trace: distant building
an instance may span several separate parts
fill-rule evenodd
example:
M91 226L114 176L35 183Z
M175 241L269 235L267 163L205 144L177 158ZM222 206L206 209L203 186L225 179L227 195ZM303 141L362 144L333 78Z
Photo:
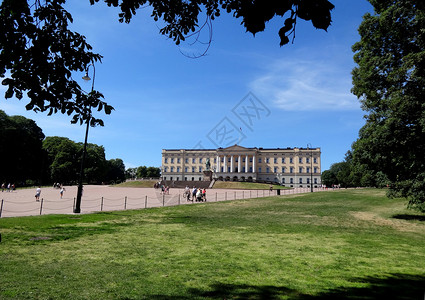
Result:
M172 181L203 181L207 170L207 159L213 179L225 181L241 181L264 182L271 182L290 187L310 187L311 182L315 187L321 185L321 152L319 148L247 148L237 145L226 148L210 149L162 149L162 179Z

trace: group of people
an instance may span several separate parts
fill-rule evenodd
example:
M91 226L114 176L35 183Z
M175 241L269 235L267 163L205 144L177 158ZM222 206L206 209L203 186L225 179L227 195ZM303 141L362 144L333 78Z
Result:
M206 190L205 188L201 189L202 188L196 188L195 185L191 191L188 185L185 188L184 194L183 194L187 201L192 201L201 202L206 201ZM192 196L192 199L190 199L190 196Z
M11 191L15 190L15 184L13 184L9 183L6 187L6 184L4 183L2 183L1 188L3 193L5 189L7 192L11 192Z
M58 183L54 183L53 186L53 188L58 189L60 189L60 196L62 200L63 195L66 190L62 184Z
M154 188L156 189L160 189L161 190L161 194L168 195L170 190L170 188L169 187L164 185L160 182L158 182L154 184Z

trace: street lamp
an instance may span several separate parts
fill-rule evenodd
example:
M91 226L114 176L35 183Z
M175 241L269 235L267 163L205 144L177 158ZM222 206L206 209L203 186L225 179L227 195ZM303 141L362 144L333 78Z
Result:
M312 160L313 153L312 151L312 147L310 143L307 144L307 149L310 149L310 184L311 192L313 192L313 177Z
M85 139L83 149L83 153L81 162L80 173L79 181L78 185L77 194L76 205L75 203L74 213L80 213L81 211L81 202L83 186L82 185L84 174L84 164L86 156L87 145L88 133L90 124L91 116L91 108L89 103L88 108L88 110L89 114L87 119L86 120L86 126ZM91 79L88 74L89 68L91 65L93 68L93 77L92 81L91 94L94 90L95 72L95 68L94 64L91 64L87 67L85 76L81 78L86 81L90 81Z

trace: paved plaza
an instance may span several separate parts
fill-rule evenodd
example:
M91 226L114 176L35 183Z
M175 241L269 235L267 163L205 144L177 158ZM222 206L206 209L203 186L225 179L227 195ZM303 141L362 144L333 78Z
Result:
M160 191L153 188L137 188L117 187L97 185L88 185L84 187L81 205L81 213L86 213L102 211L108 211L157 207L197 203L183 199L183 189L170 189L169 194L163 195ZM20 189L10 192L4 191L0 193L1 207L0 206L1 217L28 216L50 214L73 214L74 205L77 192L77 186L65 186L65 191L63 197L60 196L60 190L52 187L41 187L42 190L39 203L35 198L36 188ZM277 194L276 190L271 191L267 190L243 190L221 189L207 189L207 202L211 202L272 196ZM303 189L281 190L281 194L292 194L296 193L309 192L308 188Z

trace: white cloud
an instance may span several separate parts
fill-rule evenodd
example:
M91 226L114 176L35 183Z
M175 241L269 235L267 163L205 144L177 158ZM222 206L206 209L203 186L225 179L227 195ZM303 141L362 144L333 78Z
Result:
M291 59L291 60L287 59L275 62L269 66L266 72L262 74L252 82L250 87L254 93L258 95L261 99L267 99L280 109L288 111L322 111L358 110L360 105L356 97L350 93L351 85L351 65L342 65L339 61L330 59L326 62L314 60Z

